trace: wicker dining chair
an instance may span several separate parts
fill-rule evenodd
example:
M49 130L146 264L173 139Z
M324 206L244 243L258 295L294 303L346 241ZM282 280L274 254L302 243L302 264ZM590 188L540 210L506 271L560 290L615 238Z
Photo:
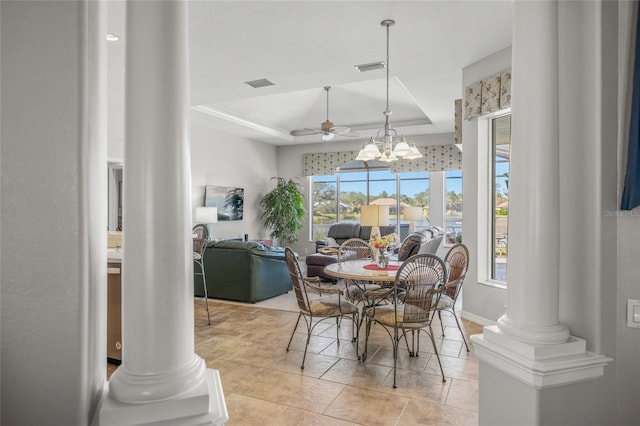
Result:
M374 250L368 242L359 238L351 238L343 242L338 249L338 262L341 263L345 260L373 259ZM357 304L366 302L364 298L364 293L369 290L380 289L379 285L370 283L345 279L346 293L346 297L353 303Z
M349 318L352 322L352 341L356 342L356 355L358 351L359 310L354 304L342 297L342 289L334 287L322 287L318 277L304 277L295 254L290 248L285 248L285 257L295 293L299 309L299 314L286 349L288 352L301 317L305 320L307 336L301 369L303 369L312 332L316 325L325 320L332 318L336 318L336 335L338 344L340 343L339 328L343 317ZM309 292L316 293L316 297L310 297Z
M205 252L209 234L206 226L202 224L197 224L192 228L193 240L193 258L194 264L198 266L199 271L194 270L194 275L201 275L204 289L204 298L207 315L208 325L211 325L210 314L208 301L207 287L204 264L204 252Z
M374 305L365 309L364 314L366 320L365 347L361 360L365 361L367 357L368 341L373 323L380 324L389 335L392 341L394 361L393 372L393 387L396 388L396 372L399 341L404 338L410 356L419 356L419 334L421 330L429 335L440 367L443 383L446 380L433 335L432 323L441 293L439 286L446 282L447 269L443 260L433 254L417 254L404 261L397 272L393 288L387 290L396 302L389 305ZM410 350L407 337L410 331L412 339L412 347Z
M463 283L468 269L469 261L469 252L467 247L462 243L457 243L449 249L444 258L445 264L448 265L448 279L445 285L437 307L438 316L440 320L442 335L444 338L444 328L441 317L441 311L448 311L453 315L468 353L470 350L455 310L455 305L458 297L462 289Z

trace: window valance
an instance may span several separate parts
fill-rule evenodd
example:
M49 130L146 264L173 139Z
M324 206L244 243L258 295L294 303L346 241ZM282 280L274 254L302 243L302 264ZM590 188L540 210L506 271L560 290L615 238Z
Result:
M481 115L487 114L510 107L511 97L511 71L509 70L476 82L469 85L465 88L465 93L464 104L465 102L464 115L466 120L470 120Z
M440 145L434 146L418 147L425 157L413 160L399 160L388 164L390 169L394 172L435 171L461 170L462 166L462 154L458 148L454 145ZM352 161L358 155L358 151L346 151L342 152L329 152L321 153L303 154L302 161L303 176L318 176L334 174L338 168L344 164Z

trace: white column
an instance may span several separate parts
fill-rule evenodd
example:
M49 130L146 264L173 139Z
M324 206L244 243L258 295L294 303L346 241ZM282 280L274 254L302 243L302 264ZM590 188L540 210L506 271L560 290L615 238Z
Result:
M509 264L506 315L499 320L499 326L502 331L523 340L535 343L565 343L569 336L569 329L559 322L559 216L553 213L560 206L559 189L558 68L558 11L556 1L540 2L521 2L515 4L512 76L512 137L511 160L513 165L510 180Z
M134 1L127 4L126 107L126 130L124 180L124 210L122 299L123 341L122 364L111 378L107 397L100 414L100 424L132 424L168 422L172 424L223 424L228 419L218 372L207 369L204 360L194 353L193 270L192 264L190 155L188 133L189 127L188 34L187 3L183 1Z
M586 351L586 340L571 335L568 327L559 321L560 261L560 226L562 222L560 192L560 163L559 80L560 70L558 1L550 0L541 2L523 1L513 2L514 18L512 72L512 141L510 187L509 259L506 314L499 319L497 325L484 328L483 334L471 337L480 362L480 393L479 420L481 424L573 424L567 418L580 418L579 414L563 412L553 397L559 386L572 386L565 391L572 395L591 385L581 385L603 375L604 366L612 359Z

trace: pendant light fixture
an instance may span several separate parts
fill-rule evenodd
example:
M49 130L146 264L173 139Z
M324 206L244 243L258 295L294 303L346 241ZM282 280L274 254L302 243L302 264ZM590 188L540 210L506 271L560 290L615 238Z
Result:
M387 50L386 63L386 108L384 112L385 120L384 128L378 131L375 138L372 137L359 153L355 160L367 161L373 159L385 162L395 161L401 158L410 159L422 158L422 155L414 143L408 144L403 135L390 125L390 116L392 113L389 107L389 28L396 23L390 19L386 19L381 22L382 26L386 27L386 46ZM394 148L394 136L397 141Z

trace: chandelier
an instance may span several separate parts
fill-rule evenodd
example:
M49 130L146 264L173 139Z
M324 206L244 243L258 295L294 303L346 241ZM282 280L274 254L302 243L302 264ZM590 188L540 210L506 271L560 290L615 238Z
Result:
M391 127L390 122L390 116L392 113L389 108L389 27L396 23L390 19L386 19L381 22L382 26L386 27L386 47L387 51L386 62L386 108L383 113L385 117L385 124L383 129L378 130L376 136L371 138L360 151L356 159L364 161L375 160L386 162L390 162L395 161L401 158L406 159L414 159L423 157L413 142L407 143L403 135L397 130ZM394 137L397 141L394 148Z

